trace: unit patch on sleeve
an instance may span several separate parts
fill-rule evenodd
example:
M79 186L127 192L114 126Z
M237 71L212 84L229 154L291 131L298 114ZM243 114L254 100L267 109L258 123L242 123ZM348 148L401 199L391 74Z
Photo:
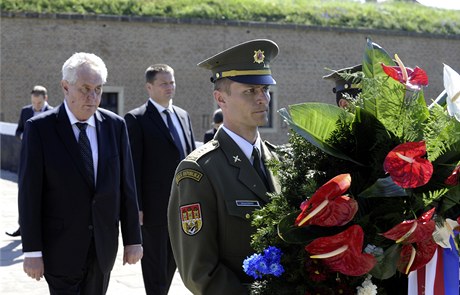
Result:
M180 181L187 178L200 182L201 179L203 175L202 173L196 170L190 169L185 169L176 173L175 180L176 180L176 184L179 184Z
M192 236L196 234L201 230L202 226L202 219L201 208L199 203L192 204L179 207L180 209L182 228L185 234Z

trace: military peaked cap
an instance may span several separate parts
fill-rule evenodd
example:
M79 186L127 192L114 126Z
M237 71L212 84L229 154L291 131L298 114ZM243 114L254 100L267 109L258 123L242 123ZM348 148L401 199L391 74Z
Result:
M271 74L270 64L278 54L279 50L278 45L273 41L266 39L257 39L245 42L225 50L199 63L198 66L212 71L211 83L223 78L228 78L234 81L241 83L259 85L272 85L276 83Z

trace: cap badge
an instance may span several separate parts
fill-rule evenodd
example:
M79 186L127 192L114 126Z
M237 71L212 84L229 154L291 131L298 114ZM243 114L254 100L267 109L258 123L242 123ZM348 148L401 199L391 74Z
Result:
M264 57L265 59L264 52L265 51L263 51L259 49L260 50L254 51L254 63L259 63L259 64L263 62L264 62Z

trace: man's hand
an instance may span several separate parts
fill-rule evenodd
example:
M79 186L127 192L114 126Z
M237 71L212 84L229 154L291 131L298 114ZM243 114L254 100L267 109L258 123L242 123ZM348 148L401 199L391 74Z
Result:
M25 259L24 257L23 268L25 273L30 277L37 280L38 281L43 277L44 273L44 267L43 258L41 257L26 257Z
M127 264L126 263L130 264L134 264L136 263L142 258L143 254L143 249L141 245L140 244L138 245L128 245L124 247L123 265Z

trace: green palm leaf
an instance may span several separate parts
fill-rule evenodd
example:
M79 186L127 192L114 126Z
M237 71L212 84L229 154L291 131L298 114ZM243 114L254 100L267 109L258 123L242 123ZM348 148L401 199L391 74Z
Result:
M291 128L311 143L326 153L338 158L350 161L360 165L361 164L342 152L340 148L328 143L327 140L337 128L337 124L338 120L346 120L350 125L353 120L354 116L344 110L330 104L318 103L303 103L289 106L289 112L284 108L279 110L280 115L284 118Z

